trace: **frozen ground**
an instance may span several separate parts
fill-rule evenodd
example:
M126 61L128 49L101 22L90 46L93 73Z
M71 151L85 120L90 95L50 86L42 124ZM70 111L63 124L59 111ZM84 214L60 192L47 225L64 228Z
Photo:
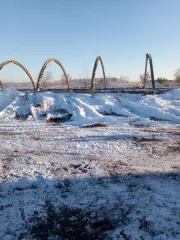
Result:
M0 93L0 132L1 140L0 163L0 239L48 239L121 239L138 240L145 239L166 240L180 239L180 119L180 90L174 90L166 94L149 96L122 94L96 94L92 96L83 94L56 94L52 93L24 94L8 90ZM95 123L105 123L108 127L97 128L83 127Z

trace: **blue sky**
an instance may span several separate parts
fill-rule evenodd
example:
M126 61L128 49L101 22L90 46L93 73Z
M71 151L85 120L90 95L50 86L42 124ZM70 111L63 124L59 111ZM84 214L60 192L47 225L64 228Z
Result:
M14 59L26 66L35 78L43 64L50 57L55 57L61 61L70 75L75 78L80 77L90 77L96 55L101 55L103 59L107 75L118 77L122 75L130 77L131 80L136 80L140 73L144 73L145 53L150 52L153 59L156 77L163 76L161 77L173 78L173 71L180 67L180 0L75 0L33 0L29 1L23 0L0 0L0 19L1 23L0 34L0 62L10 59ZM27 79L26 75L16 66L10 65L3 68L0 73L0 80L22 80ZM53 73L54 77L58 79L63 72L52 62L49 68ZM99 67L97 75L101 76L101 71Z

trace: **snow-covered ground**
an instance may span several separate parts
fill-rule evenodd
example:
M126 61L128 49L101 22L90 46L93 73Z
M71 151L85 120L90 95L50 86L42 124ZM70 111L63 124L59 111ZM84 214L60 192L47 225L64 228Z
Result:
M180 90L174 90L161 95L119 94L85 94L39 93L35 94L23 93L11 90L0 91L0 132L1 140L0 163L0 239L46 239L127 239L134 240L145 239L165 240L180 239L180 124ZM96 123L104 123L107 127L86 127Z
M48 118L53 117L57 118L59 115L59 121L65 114L69 121L65 124L80 126L97 122L103 122L111 125L123 123L151 123L151 120L159 120L168 121L180 124L180 89L175 89L162 95L150 95L144 96L140 94L113 94L105 93L87 94L65 93L58 93L46 92L33 94L31 93L23 93L12 90L5 90L0 92L0 115L1 119L12 119L17 118L30 120L32 117L35 121L42 120L48 120Z

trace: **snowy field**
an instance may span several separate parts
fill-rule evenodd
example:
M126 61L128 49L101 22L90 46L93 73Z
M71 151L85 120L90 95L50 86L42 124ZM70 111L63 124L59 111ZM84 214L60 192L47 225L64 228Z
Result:
M0 132L1 140L0 163L0 239L5 240L42 239L46 240L67 239L84 239L88 240L97 239L150 240L180 240L180 90L176 89L160 95L120 94L90 94L35 93L22 93L12 90L5 90L0 92ZM105 127L92 127L94 124L101 124Z

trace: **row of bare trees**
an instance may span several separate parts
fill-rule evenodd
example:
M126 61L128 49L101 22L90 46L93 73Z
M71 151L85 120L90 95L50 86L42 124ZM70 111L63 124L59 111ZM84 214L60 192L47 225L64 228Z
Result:
M46 87L48 85L52 85L53 77L53 76L51 71L46 71L42 78L41 85L42 88ZM109 77L111 76L107 77L107 84L119 84L129 82L129 81L128 77L124 76L119 77L121 78ZM144 84L144 80L145 82L145 84L149 81L151 77L149 72L147 72L146 77L144 74L140 74L139 78L140 84ZM174 81L180 83L180 68L174 72ZM65 74L63 74L58 82L59 85L66 85L66 79L64 75ZM90 79L84 79L83 82L84 87L87 88L88 88L90 83ZM97 85L103 85L104 81L103 78L99 78L96 82ZM164 78L157 78L157 81L160 83L168 80ZM68 75L67 73L67 77L69 81L73 79L72 78L69 73ZM1 81L0 84L1 86Z
M41 82L41 87L44 88L48 86L49 85L53 85L53 76L51 71L46 71L43 76ZM129 81L128 77L124 76L119 77L121 78L117 78L109 76L106 79L106 83L109 84L120 84L125 83ZM82 86L83 84L84 88L89 88L91 79L79 79L78 81ZM61 75L60 81L58 81L58 85L64 85L68 84L66 82L65 74ZM102 78L97 78L95 84L98 85L104 85L104 79ZM67 77L70 82L72 79L73 78L69 75L71 74L67 74Z
M41 83L41 87L43 88L47 86L47 85L51 85L53 80L53 76L51 71L46 71L42 78ZM61 76L60 80L58 84L61 85L65 85L67 84L66 79L64 74L62 75ZM72 80L72 78L68 73L67 76L68 80Z
M180 68L174 71L174 79L171 80L175 81L173 82L180 83ZM158 82L164 82L169 80L167 79L162 77L160 77L158 78L157 79Z
M180 68L178 69L174 72L175 81L180 83Z
M171 82L175 83L180 84L180 67L178 70L177 68L174 72L174 79L171 79L174 81L169 81L169 80L163 77L158 77L157 80L158 83L162 84L166 83L171 84ZM141 83L144 83L144 80L146 84L148 80L150 80L151 77L149 71L146 76L144 74L140 74L140 75L139 79Z

